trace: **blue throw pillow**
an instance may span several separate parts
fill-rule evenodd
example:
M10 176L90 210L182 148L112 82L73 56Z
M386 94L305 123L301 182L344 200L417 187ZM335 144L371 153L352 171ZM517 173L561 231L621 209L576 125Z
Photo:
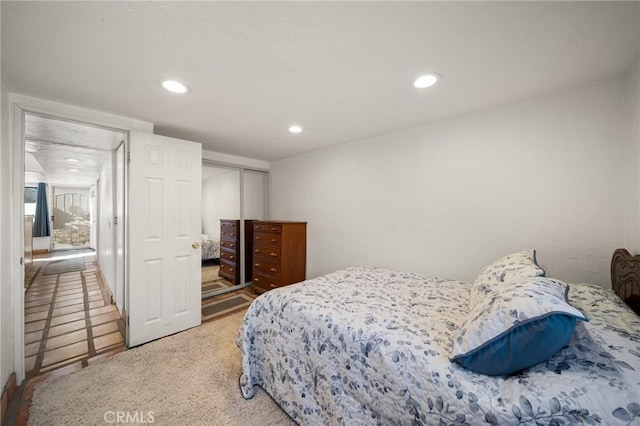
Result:
M560 281L542 277L533 277L511 283L504 283L485 296L473 307L462 326L455 341L451 360L473 371L491 376L508 375L546 360L560 350L571 339L577 320L587 321L586 317L578 310L569 304L567 298L569 286Z

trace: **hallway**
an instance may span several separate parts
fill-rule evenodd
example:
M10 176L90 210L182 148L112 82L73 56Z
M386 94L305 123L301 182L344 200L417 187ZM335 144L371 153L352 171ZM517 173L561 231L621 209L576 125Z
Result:
M25 370L27 379L64 367L81 369L88 366L97 358L107 357L125 349L123 336L125 329L117 311L101 289L98 280L99 269L96 264L94 252L56 252L52 258L35 258L31 267L26 271L25 284L27 289L25 296Z

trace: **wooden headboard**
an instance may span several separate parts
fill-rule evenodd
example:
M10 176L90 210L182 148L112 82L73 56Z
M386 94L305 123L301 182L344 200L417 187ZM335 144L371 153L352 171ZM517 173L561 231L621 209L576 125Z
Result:
M615 293L637 313L640 315L640 255L633 256L625 249L618 249L614 251L611 264L611 270L612 288Z

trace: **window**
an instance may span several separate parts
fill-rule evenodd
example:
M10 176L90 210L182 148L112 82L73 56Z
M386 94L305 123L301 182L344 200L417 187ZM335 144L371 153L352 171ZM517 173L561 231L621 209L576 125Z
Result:
M25 216L34 216L35 212L37 196L37 187L25 187L24 192L24 212Z

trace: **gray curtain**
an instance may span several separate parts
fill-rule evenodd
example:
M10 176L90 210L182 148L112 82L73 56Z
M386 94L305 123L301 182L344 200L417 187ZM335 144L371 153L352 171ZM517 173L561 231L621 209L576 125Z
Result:
M51 235L49 217L45 183L39 183L38 185L37 192L34 227L33 237L47 237Z

